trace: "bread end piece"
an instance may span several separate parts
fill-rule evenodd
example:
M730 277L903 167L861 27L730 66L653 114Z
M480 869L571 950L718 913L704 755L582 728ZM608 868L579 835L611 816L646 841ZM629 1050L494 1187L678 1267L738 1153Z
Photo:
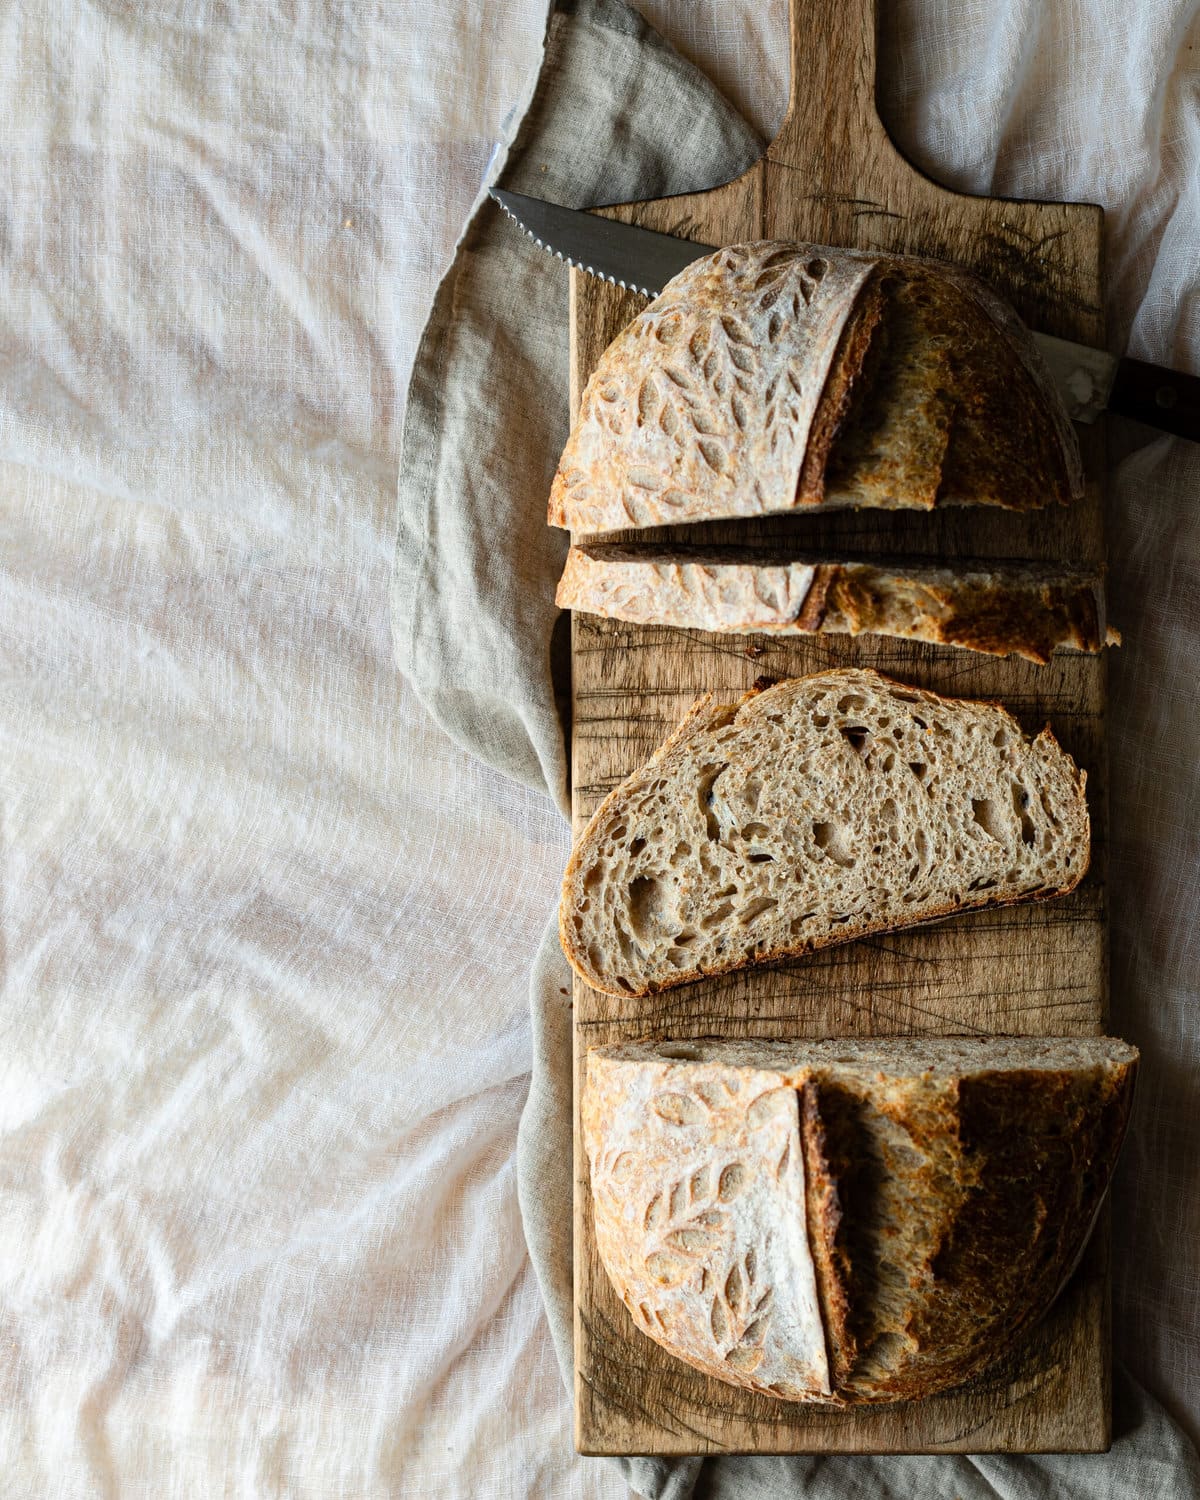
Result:
M1058 649L1098 653L1114 634L1105 628L1103 584L1098 573L1032 563L980 562L950 566L932 559L835 558L766 547L666 547L595 543L571 547L555 599L563 607L635 623L732 634L872 634L925 641L999 656L1016 655L1043 665Z
M1130 1113L1138 1053L1115 1038L960 1037L771 1042L696 1039L623 1043L590 1051L582 1113L599 1257L638 1326L674 1355L718 1378L788 1399L838 1405L886 1403L925 1397L968 1381L1002 1358L1055 1300L1083 1252L1111 1179ZM774 1240L797 1247L796 1219L805 1227L803 1336L797 1343L791 1263L772 1261L763 1248ZM826 1379L821 1376L816 1307L824 1333ZM804 1355L785 1375L779 1360ZM803 1191L794 1176L803 1158Z
M601 1051L590 1052L580 1121L590 1165L597 1247L610 1279L637 1326L683 1361L725 1382L795 1400L829 1399L831 1386L823 1326L806 1226L804 1161L800 1150L797 1093L779 1086L776 1074L748 1070L735 1092L724 1088L721 1067L678 1069L671 1055L631 1070Z
M1032 338L1010 307L971 273L939 262L784 242L758 242L728 247L689 265L608 347L584 388L577 417L553 482L547 516L579 538L618 530L844 506L923 509L946 504L980 504L1022 510L1071 501L1084 490L1075 432Z

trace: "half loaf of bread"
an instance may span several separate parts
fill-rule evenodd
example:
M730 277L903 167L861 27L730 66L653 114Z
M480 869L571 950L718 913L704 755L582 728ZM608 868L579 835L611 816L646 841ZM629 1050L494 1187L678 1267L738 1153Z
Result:
M831 507L931 508L945 504L978 504L1025 510L1073 500L1084 487L1078 445L1065 409L1036 347L1015 313L978 278L941 262L783 242L730 246L688 266L607 348L587 384L552 487L548 519L580 536L622 529Z
M558 606L639 624L653 624L723 633L870 633L955 646L1000 656L1015 654L1043 664L1060 647L1093 653L1120 637L1105 627L1103 586L1097 574L1031 563L994 563L955 568L923 559L832 559L761 548L718 548L661 549L594 543L571 548L556 595Z
M1081 1255L1110 1181L1130 1110L1138 1052L1116 1039L1025 1038L840 1040L815 1042L637 1042L589 1051L582 1114L599 1259L638 1327L675 1356L721 1380L790 1400L836 1404L896 1401L926 1396L968 1380L1004 1354L1051 1304Z
M608 993L642 995L717 973L980 907L1053 896L1076 886L1089 862L1089 824L1082 773L1047 728L1031 741L1000 705L942 697L862 669L839 669L753 691L733 705L702 697L654 756L607 797L580 836L567 866L560 908L560 935L566 956L587 983Z

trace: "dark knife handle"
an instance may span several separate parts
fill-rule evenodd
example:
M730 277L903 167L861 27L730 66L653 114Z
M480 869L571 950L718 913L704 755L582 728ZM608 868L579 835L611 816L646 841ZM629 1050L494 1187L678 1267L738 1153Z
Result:
M1113 386L1109 395L1108 410L1194 441L1200 441L1200 378L1131 358L1122 358L1118 362Z

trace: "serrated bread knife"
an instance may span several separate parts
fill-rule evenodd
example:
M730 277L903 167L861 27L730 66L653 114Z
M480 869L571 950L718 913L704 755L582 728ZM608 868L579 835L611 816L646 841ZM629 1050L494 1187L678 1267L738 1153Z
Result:
M649 297L657 296L668 281L693 261L714 252L716 247L637 227L506 190L492 188L491 197L542 248L583 271ZM1036 331L1032 334L1061 394L1070 416L1079 423L1091 424L1105 409L1194 441L1200 441L1200 378L1127 357L1119 358L1104 351Z

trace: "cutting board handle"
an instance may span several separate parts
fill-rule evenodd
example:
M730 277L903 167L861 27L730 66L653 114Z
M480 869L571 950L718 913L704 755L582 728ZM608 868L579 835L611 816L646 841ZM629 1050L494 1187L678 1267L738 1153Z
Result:
M912 174L893 147L877 115L875 105L876 38L876 0L790 0L791 76L788 113L767 154L775 164L798 169L813 178L816 189L843 193L854 190L861 177L864 160L876 159L890 177L898 166Z

